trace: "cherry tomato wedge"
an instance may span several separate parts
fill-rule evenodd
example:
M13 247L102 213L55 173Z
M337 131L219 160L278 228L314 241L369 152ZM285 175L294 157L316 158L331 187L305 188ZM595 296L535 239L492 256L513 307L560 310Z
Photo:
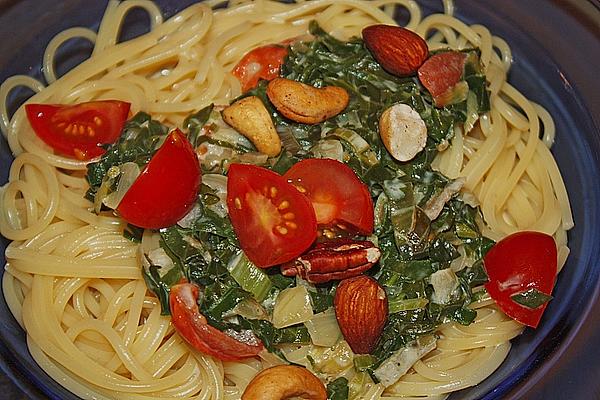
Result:
M464 52L449 51L448 52L438 53L428 58L421 66L418 71L418 76L420 81L431 94L437 107L444 107L452 98L452 90L462 78L467 56Z
M284 61L288 53L288 48L280 45L266 45L252 50L246 54L234 68L232 72L238 79L241 82L243 93L255 87L260 79L271 80L279 76L280 68Z
M31 104L25 105L26 114L33 129L38 137L60 154L83 160L88 160L101 155L106 151L100 145L114 143L119 138L130 109L130 103L114 100L94 101L72 105Z
M154 155L124 196L117 209L122 217L131 224L144 228L157 229L173 225L183 217L195 203L201 180L201 171L197 157L189 141L178 129L169 134L163 144Z
M332 226L336 224L344 225L360 234L367 235L372 233L374 225L374 214L372 198L367 186L357 176L352 169L343 163L332 159L305 159L294 165L285 173L284 178L295 186L311 200L316 216L318 224L324 226Z
M224 361L234 361L258 355L263 350L263 346L259 339L254 337L248 343L242 342L209 325L206 319L199 311L197 303L199 287L190 283L180 283L171 287L169 297L172 322L177 332L191 345L199 351Z
M233 164L229 167L227 190L227 204L232 224L241 246L248 258L259 267L268 267L289 261L299 256L315 241L317 233L315 214L310 201L277 173L261 167L241 164Z
M553 238L547 234L536 232L524 231L509 235L494 245L484 257L484 266L490 281L484 285L490 295L507 315L521 323L536 328L547 305L545 304L535 309L531 309L519 304L512 300L511 296L533 289L550 296L555 283L557 271L557 249Z

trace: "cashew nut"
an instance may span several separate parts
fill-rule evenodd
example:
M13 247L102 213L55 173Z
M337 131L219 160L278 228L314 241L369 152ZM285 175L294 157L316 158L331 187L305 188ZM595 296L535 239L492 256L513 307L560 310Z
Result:
M384 111L379 120L379 130L380 136L386 148L394 158L400 161L407 161L413 158L425 147L427 139L427 128L425 123L417 112L409 106L405 104L396 104Z
M275 156L279 154L281 150L281 141L276 131L272 120L268 111L260 99L255 96L251 96L240 99L229 106L222 111L222 116L224 121L250 140L259 151L270 156Z
M316 124L324 121L342 112L347 106L349 102L349 96L347 91L341 87L329 86L322 88L318 88L299 82L283 78L276 78L268 84L266 93L270 100L280 113L292 121L308 124Z
M278 365L264 370L255 376L246 388L241 398L243 400L279 400L297 397L310 400L327 400L327 392L321 380L305 368L289 365Z

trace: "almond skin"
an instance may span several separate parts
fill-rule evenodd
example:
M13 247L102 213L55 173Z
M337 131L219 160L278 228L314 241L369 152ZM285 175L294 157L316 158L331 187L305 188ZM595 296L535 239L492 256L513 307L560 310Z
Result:
M452 51L434 54L419 67L418 74L419 80L431 94L435 102L436 107L442 107L451 103L455 87L459 84L464 71L467 57L465 53Z
M405 28L397 26L380 24L369 26L363 29L362 34L363 39L366 46L370 51L375 59L387 72L400 77L414 75L429 55L429 50L426 41L417 34Z
M335 293L334 304L337 321L343 336L355 354L370 354L377 345L388 318L388 301L385 291L376 280L365 275L360 276L346 279L340 282Z

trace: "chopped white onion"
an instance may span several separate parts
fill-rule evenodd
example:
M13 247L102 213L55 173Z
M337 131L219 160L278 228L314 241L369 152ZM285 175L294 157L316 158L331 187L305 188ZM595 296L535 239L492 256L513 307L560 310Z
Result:
M244 164L261 165L265 165L268 159L268 155L263 153L257 152L249 152L247 153L243 153L237 156L237 161Z
M194 205L186 215L177 222L177 226L178 225L183 228L191 228L193 225L194 221L196 221L202 214L202 207L198 204L194 204Z
M437 341L434 336L430 335L420 338L395 352L392 356L385 361L374 371L374 375L379 379L380 383L387 387L398 381L399 378L406 374L411 367L420 359L431 351L436 348Z
M438 304L445 304L449 303L455 291L459 285L458 279L451 267L434 272L429 278L430 283L434 289L431 298L431 302Z
M163 248L159 248L153 250L148 253L148 259L153 266L158 266L160 267L159 271L159 275L162 277L171 269L174 267L173 261L168 255Z
M226 216L228 212L226 200L227 196L227 177L223 175L217 174L205 174L202 179L202 183L208 186L215 191L215 195L219 198L219 202L208 207L213 211L216 212L219 216L224 217Z
M339 140L324 139L319 141L316 145L311 148L310 150L313 154L315 158L328 158L343 162L344 156L343 146Z
M116 191L111 193L102 200L103 204L112 209L116 209L129 189L140 174L140 167L135 163L131 162L127 162L117 167L119 168L120 178Z

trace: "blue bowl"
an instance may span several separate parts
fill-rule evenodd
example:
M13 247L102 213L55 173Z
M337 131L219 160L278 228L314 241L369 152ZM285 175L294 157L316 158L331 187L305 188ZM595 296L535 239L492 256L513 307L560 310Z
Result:
M507 359L497 371L478 386L454 394L449 399L600 399L600 314L591 312L594 307L600 307L600 212L600 158L600 86L597 82L600 63L600 6L597 1L565 0L482 0L476 1L456 0L456 15L468 23L481 23L506 40L512 48L515 61L509 80L527 96L547 108L556 120L557 136L553 151L565 180L572 204L576 227L569 232L570 256L560 276L551 302L538 329L529 329L513 342L513 347ZM58 32L72 26L97 27L107 1L70 0L59 2L44 0L24 0L13 2L0 2L0 79L24 72L41 79L39 67L45 45ZM27 350L25 335L0 298L0 368L32 399L73 399L77 398L45 374L32 359ZM73 43L64 47L58 71L62 73L88 56L90 48L84 43ZM134 12L129 16L123 38L135 36L146 29L147 19L143 14ZM6 182L11 158L6 142L0 142L0 182ZM159 0L158 3L168 16L194 2L190 0ZM11 96L9 109L13 110L31 94L25 90L16 90ZM441 9L440 0L419 1L426 12ZM2 251L8 242L2 238Z

